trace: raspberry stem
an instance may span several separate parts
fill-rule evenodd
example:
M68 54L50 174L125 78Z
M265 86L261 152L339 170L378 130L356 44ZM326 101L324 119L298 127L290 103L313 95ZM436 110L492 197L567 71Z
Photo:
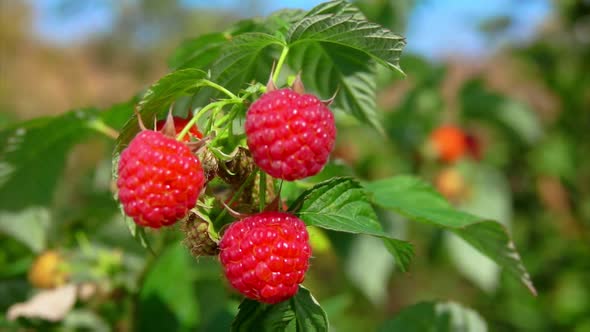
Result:
M221 86L211 81L207 80L203 80L203 83L208 86L216 89L224 93L229 96L232 100L239 100L240 102L243 100L228 90Z
M187 123L180 133L177 135L176 140L181 141L184 137L196 123L200 117L208 111L212 109L216 109L216 108L220 109L229 104L240 104L244 101L241 99L236 97L236 99L226 99L215 102L213 102L198 110L191 120ZM206 134L210 131L211 124L207 125L208 129L203 133ZM210 117L214 119L214 116Z
M211 103L200 109L193 117L185 126L182 130L177 136L176 139L177 141L181 141L183 138L190 130L196 123L201 116L209 110L215 107L217 103Z
M289 47L288 46L284 46L281 54L278 61L276 69L273 75L272 80L275 84L278 78L282 67L286 59L287 55L289 51Z
M231 206L241 195L245 189L252 181L257 173L257 170L253 170L239 188L234 194L230 200L226 205ZM219 215L216 218L213 223L214 225L218 223L225 215L228 211L224 208Z
M260 172L259 185L259 211L263 211L265 207L266 203L266 190L267 186L266 179L266 174L265 172L261 170Z

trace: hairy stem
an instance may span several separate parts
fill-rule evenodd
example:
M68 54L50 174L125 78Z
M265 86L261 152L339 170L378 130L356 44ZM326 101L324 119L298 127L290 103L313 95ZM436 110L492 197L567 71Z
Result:
M208 86L212 87L224 93L229 96L232 100L240 100L241 102L241 99L231 92L225 88L213 82L208 80L204 80L203 82Z
M230 200L226 205L231 206L242 194L245 189L255 177L258 171L254 169L251 173L241 185L238 190L234 194ZM228 211L224 208L221 213L217 216L213 223L214 225L218 223L225 215Z
M218 106L219 102L215 102L207 105L198 111L193 117L185 126L182 130L177 136L176 139L180 142L183 138L197 122L200 117L205 113L211 109L212 109Z
M277 66L273 75L272 80L275 84L280 74L281 69L284 63L286 58L289 51L289 47L288 46L284 46L281 54L278 61Z

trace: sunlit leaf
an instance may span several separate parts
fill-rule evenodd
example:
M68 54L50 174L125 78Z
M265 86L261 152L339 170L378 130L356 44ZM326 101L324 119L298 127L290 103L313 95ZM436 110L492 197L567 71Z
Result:
M485 219L454 209L428 184L417 178L409 176L399 176L368 183L364 186L372 195L373 202L381 207L392 210L412 220L427 223L447 229L453 232L479 251L493 260L511 274L517 278L535 295L536 291L510 236L504 226L497 222Z
M400 72L399 59L405 43L404 39L383 27L367 21L357 8L344 1L336 1L323 4L313 9L302 19L292 25L287 37L287 41L290 51L288 59L290 67L301 74L303 81L310 90L316 92L325 99L329 98L337 91L334 107L351 113L361 121L370 124L382 132L380 122L376 116L375 90L376 84L374 62L378 63L392 70Z
M213 80L231 91L236 91L241 88L245 88L245 84L255 81L262 82L267 82L273 62L277 54L277 46L285 45L283 41L269 34L252 32L241 34L236 37L222 49L220 57L213 65L211 71Z
M289 210L296 211L297 215L307 224L335 231L376 236L382 239L386 247L394 256L401 269L405 271L413 254L413 249L411 245L404 241L392 238L382 228L370 202L365 192L359 183L351 178L343 177L341 178L334 178L320 183L302 193L299 197L291 206Z
M228 42L229 36L222 33L210 33L191 39L184 41L175 51L168 61L170 67L174 69L193 68L205 70L208 70L210 66L218 57L224 44Z
M405 45L404 38L377 24L361 19L355 15L343 15L321 14L306 17L292 26L287 37L287 42L290 47L295 47L299 44L310 43L317 43L336 44L359 51L369 56L379 63L393 70L402 72L399 63L402 50Z

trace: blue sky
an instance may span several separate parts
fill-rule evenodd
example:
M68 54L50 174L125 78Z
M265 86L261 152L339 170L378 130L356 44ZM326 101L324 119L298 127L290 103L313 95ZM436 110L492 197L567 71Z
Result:
M506 41L519 42L525 41L534 35L536 29L547 17L551 11L550 3L546 0L485 0L481 1L473 0L427 0L421 2L411 14L407 30L408 50L431 57L443 56L458 50L465 55L478 56L486 53L497 46ZM492 44L477 29L481 21L498 16L506 16L511 18L513 24L502 39Z
M538 26L551 12L549 0L488 0L484 1L466 0L418 0L418 4L411 14L405 35L408 41L407 50L431 58L437 58L454 53L470 56L479 56L487 54L504 42L522 42L530 38ZM113 22L118 13L113 12L108 0L90 0L78 3L76 10L77 15L55 15L55 8L59 6L60 0L28 0L34 8L34 31L42 40L60 44L83 41L97 34L109 33ZM258 11L253 13L248 1L232 0L181 0L182 5L193 8L205 7L236 11L245 15L265 15L280 8L295 8L308 9L322 2L317 0L277 0L273 1L261 0L256 1ZM490 42L476 29L481 21L499 15L511 17L513 25L501 39Z

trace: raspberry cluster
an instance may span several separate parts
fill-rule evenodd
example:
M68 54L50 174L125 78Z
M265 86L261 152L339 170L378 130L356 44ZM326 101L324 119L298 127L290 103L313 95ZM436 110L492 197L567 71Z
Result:
M242 211L258 210L260 195L255 165L268 174L265 196L274 197L273 177L290 181L315 175L324 167L334 146L336 133L334 116L328 107L329 102L320 101L316 96L304 93L302 82L298 78L292 88L278 89L270 84L266 93L250 106L246 115L245 129L248 148L240 147L226 159L220 159L208 149L200 149L206 140L198 140L203 136L196 126L191 127L181 142L174 138L188 125L190 120L169 115L167 120L156 122L156 131L147 130L141 123L142 130L122 153L119 160L117 185L119 198L124 210L138 225L154 228L171 225L182 219L181 229L185 234L184 242L195 257L218 254L226 277L233 287L248 298L271 304L283 301L295 295L308 270L311 251L307 230L303 221L290 213L265 211L269 209L278 210L278 205L269 204L264 212L243 218L230 224L218 242L210 223L190 210L194 208L204 185L216 177L229 185L231 193L241 192L236 202Z

